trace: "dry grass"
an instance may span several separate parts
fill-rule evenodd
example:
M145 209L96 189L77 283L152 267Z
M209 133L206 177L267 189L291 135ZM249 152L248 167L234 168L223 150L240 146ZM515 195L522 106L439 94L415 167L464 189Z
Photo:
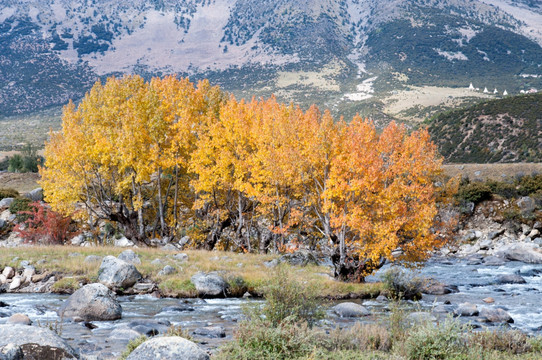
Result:
M245 288L256 293L260 292L262 286L271 278L273 271L263 265L264 262L276 258L276 255L243 254L227 252L191 250L185 252L188 256L188 260L183 262L173 259L174 252L148 248L132 249L139 255L142 263L136 266L145 278L149 278L158 283L163 295L174 297L192 297L196 295L194 287L189 280L197 271L217 271L222 272L233 288L237 288L241 292ZM0 252L0 268L7 265L18 267L21 260L28 260L35 266L38 273L47 272L57 272L67 277L74 277L78 280L87 282L96 280L100 262L88 263L83 261L86 256L91 255L105 256L110 255L117 256L125 249L110 247L94 247L88 248L64 246L27 247L4 249ZM314 284L317 288L318 295L324 297L341 297L350 294L366 297L377 297L382 289L381 283L357 284L336 281L328 275L329 269L317 266L307 266L305 267L288 267L293 277L309 284ZM166 265L171 265L178 270L176 274L165 276L158 276L159 271ZM63 280L57 287L65 291L65 286L76 282L72 280ZM161 259L161 264L150 264L155 259Z
M0 173L0 188L11 188L16 190L21 193L28 192L40 186L37 182L39 179L39 175L35 173L10 173L6 172L4 173Z
M485 180L489 179L496 180L501 180L514 177L520 175L530 175L534 173L542 173L542 163L511 163L509 164L448 164L443 166L445 174L451 177L462 175L463 177L467 176L472 180Z

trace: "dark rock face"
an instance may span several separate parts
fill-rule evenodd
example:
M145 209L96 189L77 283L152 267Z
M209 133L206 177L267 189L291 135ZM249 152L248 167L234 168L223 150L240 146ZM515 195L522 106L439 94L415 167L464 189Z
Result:
M172 360L180 360L184 359L197 360L208 360L210 359L209 355L202 350L194 343L186 339L179 337L157 337L146 341L135 349L128 357L127 360L147 360L151 359Z
M122 315L122 309L113 292L105 286L101 284L89 284L79 289L67 299L58 311L59 315L68 318L80 318L85 321L94 321L113 320L120 319Z

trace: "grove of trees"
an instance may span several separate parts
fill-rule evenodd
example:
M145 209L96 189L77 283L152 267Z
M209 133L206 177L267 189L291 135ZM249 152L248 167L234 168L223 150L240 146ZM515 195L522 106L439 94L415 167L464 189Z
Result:
M130 239L145 243L155 237L179 238L189 235L191 247L251 252L288 251L302 245L311 248L329 244L334 250L333 258L337 277L360 280L387 259L405 262L422 261L441 241L430 231L437 212L434 178L440 171L441 162L427 132L423 130L410 133L402 126L393 123L378 133L371 121L356 117L349 122L334 120L328 111L321 112L315 105L305 111L297 107L278 103L275 98L239 101L205 81L196 84L171 76L147 82L139 76L128 76L121 78L109 78L105 84L97 83L77 107L72 102L64 108L62 131L51 133L45 149L46 162L41 172L45 197L54 210L78 219L92 230L108 222Z

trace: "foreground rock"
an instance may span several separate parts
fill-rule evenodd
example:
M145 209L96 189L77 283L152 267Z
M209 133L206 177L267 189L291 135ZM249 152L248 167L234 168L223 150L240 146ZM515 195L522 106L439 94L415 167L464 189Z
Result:
M76 353L66 342L50 329L32 326L13 324L8 324L4 325L0 325L0 349L8 345L13 346L19 346L24 355L23 359L77 359Z
M79 318L85 321L103 321L120 319L122 315L122 309L113 292L105 286L101 284L89 284L75 291L64 303L61 307L58 312L61 317L72 318Z
M106 256L103 260L98 272L98 281L111 289L126 289L132 286L143 277L141 275L134 265L128 263L113 256Z
M209 360L210 358L208 354L207 354L194 343L181 337L158 337L146 341L135 349L127 358L127 360L146 360L150 359L173 360Z
M192 276L191 281L197 289L198 295L203 296L226 296L226 293L229 287L228 283L221 276L216 273L205 273L199 272Z
M349 302L345 302L337 305L332 308L332 309L338 316L347 318L352 317L361 317L370 315L370 312L363 306L355 303Z

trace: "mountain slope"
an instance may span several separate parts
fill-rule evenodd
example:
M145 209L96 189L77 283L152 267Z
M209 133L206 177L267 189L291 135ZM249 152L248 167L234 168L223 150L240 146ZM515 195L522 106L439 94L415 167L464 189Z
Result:
M438 115L431 122L428 129L433 139L447 162L465 163L508 162L542 162L542 93L512 97L482 103L466 109L452 111Z
M114 74L137 73L147 76L175 73L195 79L208 77L239 96L277 94L280 99L305 103L315 102L333 109L366 114L383 111L389 92L427 85L466 87L471 80L480 86L518 91L527 86L540 86L542 82L542 14L540 1L531 0L244 0L133 0L121 2L110 0L3 0L0 6L0 115L22 113L64 103L69 97L78 98L97 79Z

